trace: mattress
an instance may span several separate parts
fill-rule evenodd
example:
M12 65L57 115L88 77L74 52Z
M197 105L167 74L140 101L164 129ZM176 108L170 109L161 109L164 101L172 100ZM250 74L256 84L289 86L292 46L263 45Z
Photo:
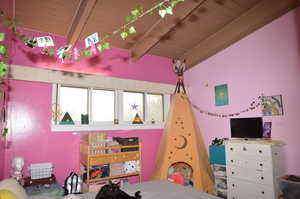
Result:
M189 187L186 187L172 183L168 181L150 181L141 183L125 185L120 189L133 196L136 191L141 191L141 193L142 199L184 199L219 199L221 198L206 193L200 192ZM84 193L86 194L82 194L76 195L81 199L95 199L95 197L97 193ZM34 197L29 197L29 199L60 199L62 198L56 197L44 197L32 196Z

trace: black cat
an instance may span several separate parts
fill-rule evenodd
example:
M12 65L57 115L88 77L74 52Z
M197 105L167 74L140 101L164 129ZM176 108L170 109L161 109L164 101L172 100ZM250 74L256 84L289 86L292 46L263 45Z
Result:
M119 185L118 184L114 184L110 182L109 184L103 186L97 194L95 199L141 199L140 191L135 192L135 196L131 196L126 193L120 189Z

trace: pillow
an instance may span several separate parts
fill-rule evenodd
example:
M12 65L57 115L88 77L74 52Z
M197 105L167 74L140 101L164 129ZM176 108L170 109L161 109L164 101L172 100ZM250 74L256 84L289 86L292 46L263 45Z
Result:
M4 190L0 190L0 199L17 199L16 195L10 191L8 190L2 189Z
M4 189L10 191L15 195L16 195L17 199L27 199L27 195L25 190L24 189L15 179L11 178L12 179L7 179L0 181L0 190Z
M82 199L78 196L73 194L70 194L66 196L65 195L63 199ZM1 198L0 197L0 199L1 199Z

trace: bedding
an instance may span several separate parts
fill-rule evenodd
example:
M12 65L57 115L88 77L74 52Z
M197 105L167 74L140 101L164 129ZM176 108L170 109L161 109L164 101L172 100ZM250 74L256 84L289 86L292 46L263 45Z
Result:
M189 187L185 187L181 185L175 184L168 181L150 181L141 183L125 185L120 189L133 196L136 191L141 191L142 199L219 199L221 198L206 193L200 192ZM82 194L76 195L80 199L95 199L95 197L97 193L84 193L86 194ZM61 199L61 197L56 197L36 196L32 196L28 198L31 199Z

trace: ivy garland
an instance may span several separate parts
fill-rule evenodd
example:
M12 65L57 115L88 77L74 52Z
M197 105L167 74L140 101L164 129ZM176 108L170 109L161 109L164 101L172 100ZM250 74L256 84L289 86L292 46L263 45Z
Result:
M130 11L129 15L124 17L125 23L124 25L108 34L103 36L100 40L97 48L100 52L106 49L110 49L110 44L107 40L113 36L118 35L124 40L130 35L137 33L136 28L132 24L143 17L147 15L153 14L155 10L158 10L158 14L162 19L167 15L173 15L173 10L176 5L181 2L184 2L184 0L164 0L154 5L152 8L145 11L144 10L143 6L139 6ZM24 41L25 45L32 48L38 45L35 39L29 36L23 34L17 30L17 24L19 23L15 18L11 19L4 16L2 23L10 29L16 37L23 41ZM42 48L42 54L52 56L58 54L58 57L63 60L65 58L72 60L73 56L71 51L70 53L71 46L65 46L57 50L63 52L60 54L56 53L57 52L54 47ZM91 48L79 50L74 48L79 56L74 58L79 61L80 56L90 56L94 55L96 51L94 46L89 47ZM8 65L3 61L0 65L0 77L5 76L7 69ZM9 58L7 53L8 47L4 45L0 45L0 55L3 57ZM0 41L4 39L4 33L1 33L0 37ZM1 11L2 18L4 15L3 11Z

